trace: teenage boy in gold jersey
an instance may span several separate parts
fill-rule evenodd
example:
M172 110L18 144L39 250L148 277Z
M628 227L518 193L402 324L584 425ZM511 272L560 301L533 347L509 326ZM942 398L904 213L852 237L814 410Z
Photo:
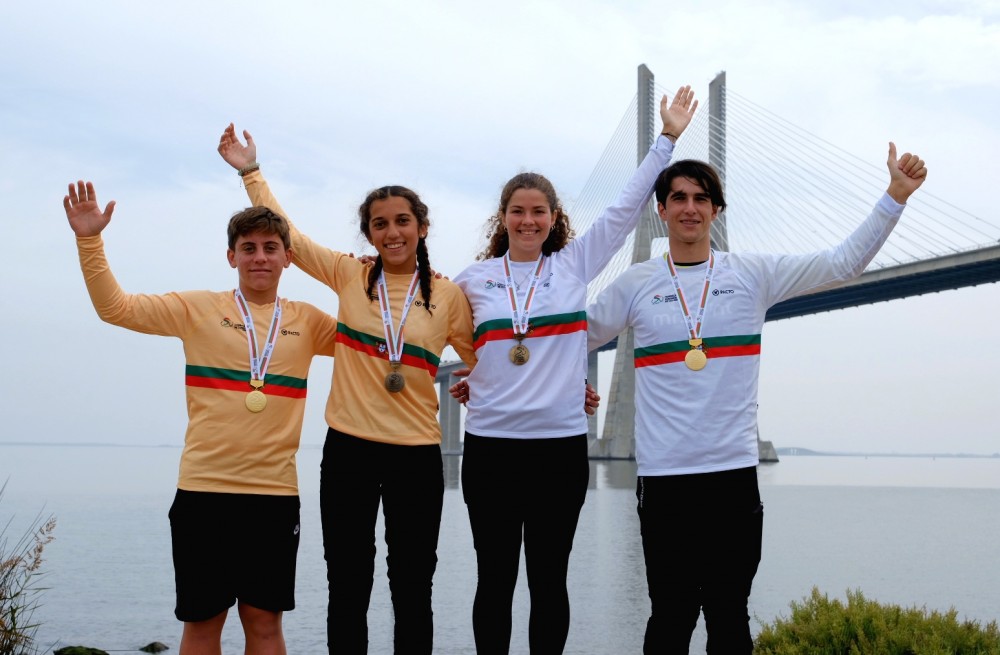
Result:
M237 605L249 655L284 655L286 651L281 623L282 612L293 609L296 556L299 539L299 503L295 457L302 427L308 370L314 355L333 356L337 321L311 305L279 298L277 291L282 272L292 263L287 220L267 208L254 207L235 214L229 222L227 260L238 273L238 287L224 291L188 291L153 295L124 293L107 264L101 235L115 210L114 200L101 211L92 182L71 184L63 204L76 239L86 286L98 315L106 322L143 333L177 337L183 341L186 364L186 393L189 419L180 465L178 487L170 515L177 602L175 614L184 624L180 655L221 654L221 633L230 607Z

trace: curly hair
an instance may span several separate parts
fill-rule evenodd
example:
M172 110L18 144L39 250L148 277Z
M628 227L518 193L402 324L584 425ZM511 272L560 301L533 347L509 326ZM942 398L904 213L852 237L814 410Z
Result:
M516 175L508 181L501 192L499 206L497 212L487 220L486 230L487 247L477 257L477 261L502 256L509 248L509 237L504 220L508 205L514 192L520 189L539 190L545 195L554 218L550 232L542 246L542 252L547 255L560 250L575 236L568 215L564 210L553 185L545 176L530 171Z
M370 239L371 208L374 202L392 197L400 197L407 201L420 228L429 228L428 208L421 200L417 193L406 187L395 185L387 185L371 191L359 208L360 228L365 237ZM428 251L425 237L420 237L417 246L417 256L421 294L425 309L431 314L431 295L432 277ZM371 302L377 299L376 285L383 268L382 257L378 255L373 267L369 270L366 291Z

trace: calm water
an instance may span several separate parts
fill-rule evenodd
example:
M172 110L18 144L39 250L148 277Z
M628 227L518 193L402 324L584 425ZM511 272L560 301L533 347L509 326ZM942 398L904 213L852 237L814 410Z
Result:
M1000 535L1000 459L817 457L787 457L780 463L759 468L765 511L764 558L754 585L750 612L763 623L788 612L788 603L808 595L813 585L840 599L852 588L880 601L945 610L954 607L962 617L986 622L1000 618L1000 569L996 565ZM44 605L34 616L44 624L38 636L47 646L88 645L110 650L129 650L158 639L176 649L181 630L173 615L173 584L167 513L173 495L179 449L0 445L0 479L9 481L0 509L0 526L14 514L9 537L41 509L58 517L56 540L46 548ZM590 492L582 514L569 571L573 618L566 652L592 655L639 653L648 607L634 493L634 464L626 462L593 463ZM460 458L447 458L445 506L434 595L436 653L473 653L470 610L475 588L475 557L458 480ZM303 517L295 611L285 614L285 631L290 653L325 653L325 575L319 526L318 483L320 449L306 447L299 456ZM391 653L391 613L384 567L382 536L369 621L372 654ZM523 574L515 597L513 653L526 653L528 594ZM224 633L224 652L242 653L242 638L234 610ZM704 632L700 625L691 652L704 652Z

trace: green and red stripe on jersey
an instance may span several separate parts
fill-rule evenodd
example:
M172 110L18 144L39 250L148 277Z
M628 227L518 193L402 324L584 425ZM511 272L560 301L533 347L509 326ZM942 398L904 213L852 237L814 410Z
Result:
M251 376L250 371L190 365L186 365L186 385L193 387L210 388L237 391L246 393L252 390L249 383ZM307 391L307 380L303 378L271 374L266 374L264 392L268 395L280 396L292 398L305 398Z
M366 355L388 361L388 352L384 337L379 337L351 329L342 322L338 322L336 342ZM404 365L425 370L433 377L436 375L440 360L438 356L429 351L409 343L404 342L401 363Z
M533 338L574 333L587 330L586 311L578 311L569 313L531 317L528 338ZM485 321L476 328L474 336L474 346L477 350L487 342L497 340L514 340L513 323L510 318Z
M759 356L761 345L761 334L703 338L703 349L709 360L724 357ZM639 348L634 350L634 362L635 368L680 362L684 361L685 355L692 348L687 340L683 340Z

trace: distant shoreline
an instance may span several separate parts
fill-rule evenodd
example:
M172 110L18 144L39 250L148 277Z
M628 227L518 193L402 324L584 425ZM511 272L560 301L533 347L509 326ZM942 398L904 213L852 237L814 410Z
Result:
M1000 453L986 454L964 453L909 453L851 452L820 451L806 448L792 447L775 448L778 456L784 456L857 457L889 457L912 458L985 458L989 459L1000 458Z
M0 447L9 446L52 447L99 447L122 448L138 448L151 449L162 448L181 449L184 444L128 444L105 442L36 442L14 441L0 441ZM322 448L322 444L304 443L300 445L300 449L318 449Z
M775 449L779 457L813 456L822 457L881 457L890 458L894 457L903 458L967 458L1000 459L1000 452L991 454L963 453L941 453L853 452L821 451L807 448L795 447L780 447ZM100 447L123 448L166 448L181 449L183 444L130 444L95 442L36 442L14 441L0 441L0 447L9 446L56 447ZM299 449L321 449L323 444L303 443Z

